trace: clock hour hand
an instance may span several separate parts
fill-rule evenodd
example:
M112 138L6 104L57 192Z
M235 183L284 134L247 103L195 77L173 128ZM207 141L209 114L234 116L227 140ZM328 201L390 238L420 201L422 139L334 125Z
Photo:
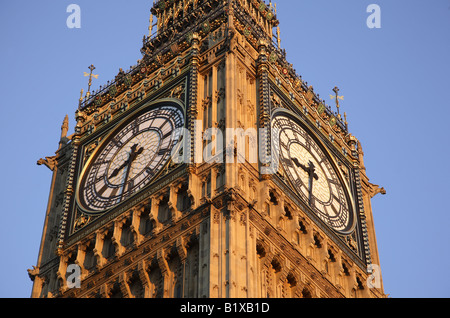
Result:
M315 164L314 166L313 162L309 161L309 170L308 172L310 173L311 177L315 179L317 181L319 178L317 174L315 172Z
M305 165L301 164L297 158L293 158L292 160L295 164L297 167L301 168L306 172L308 172L308 168Z
M298 159L297 158L293 158L292 160L295 164L297 167L301 168L312 177L316 180L320 179L319 178L317 174L315 172L315 165L310 161L309 160L309 165L308 167L300 163Z
M110 179L115 177L118 176L119 172L127 166L129 162L129 160L128 160L118 168L114 170L112 174L111 174L109 178L110 178Z
M298 167L303 169L309 176L309 203L312 207L313 200L312 202L313 192L313 180L318 180L319 178L318 176L315 172L315 166L312 161L309 161L309 165L308 167L300 163L297 158L293 158L292 160L295 164Z
M144 148L141 147L137 152L136 150L139 144L136 144L131 147L131 152L128 159L118 168L114 170L112 174L111 173L110 178L113 178L117 176L120 172L122 170L126 167L129 167L136 159L138 155L142 154Z

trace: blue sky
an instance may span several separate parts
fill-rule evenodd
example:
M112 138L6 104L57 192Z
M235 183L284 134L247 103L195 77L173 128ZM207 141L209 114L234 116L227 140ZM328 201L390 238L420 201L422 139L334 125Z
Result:
M450 90L450 0L341 0L278 0L278 10L283 48L287 50L287 59L323 99L332 93L332 88L337 85L346 99L341 103L341 110L347 112L350 132L362 142L368 175L372 182L386 188L388 195L375 197L372 203L385 289L392 297L450 297L450 281L448 273L450 259L450 208L447 200L450 196L449 139L450 102L448 94ZM87 89L87 79L82 76L92 62L100 76L93 84L94 89L114 78L120 67L127 69L139 59L143 35L147 33L150 0L117 1L57 0L25 1L3 1L0 5L0 87L1 103L0 130L2 178L0 196L1 232L0 297L29 297L32 285L25 270L36 264L52 173L48 169L35 165L39 158L53 155L58 145L61 124L66 114L70 117L70 134L74 126L74 115L81 89ZM81 29L70 29L66 27L67 5L75 3L81 7ZM381 29L369 29L366 24L368 4L377 3L381 9Z

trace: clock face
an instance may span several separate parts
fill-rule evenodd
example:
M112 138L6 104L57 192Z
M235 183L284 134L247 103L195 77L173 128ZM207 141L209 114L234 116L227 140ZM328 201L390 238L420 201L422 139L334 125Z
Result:
M184 127L184 118L182 110L178 106L166 104L160 104L161 106L131 116L106 138L89 160L80 177L80 182L78 187L77 198L79 204L84 211L89 214L99 214L119 204L140 191L154 180L168 162L173 149L179 141L180 135L173 133L176 129Z
M287 176L299 195L310 207L317 216L329 226L338 232L347 233L353 230L354 224L353 210L351 205L347 188L337 169L337 167L313 136L309 133L295 120L290 117L283 115L275 117L272 122L272 129L279 134L278 144L273 146L279 149L280 161Z

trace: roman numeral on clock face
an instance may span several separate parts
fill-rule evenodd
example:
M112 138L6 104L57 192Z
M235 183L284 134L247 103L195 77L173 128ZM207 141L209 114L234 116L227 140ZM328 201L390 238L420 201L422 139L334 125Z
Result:
M158 156L164 156L169 150L169 148L163 148L165 149L160 149L158 153Z

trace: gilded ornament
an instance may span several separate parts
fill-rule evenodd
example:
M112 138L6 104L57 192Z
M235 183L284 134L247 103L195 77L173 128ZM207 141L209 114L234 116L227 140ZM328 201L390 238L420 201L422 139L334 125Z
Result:
M317 110L319 114L323 114L325 112L325 108L324 104L320 103L317 109Z

